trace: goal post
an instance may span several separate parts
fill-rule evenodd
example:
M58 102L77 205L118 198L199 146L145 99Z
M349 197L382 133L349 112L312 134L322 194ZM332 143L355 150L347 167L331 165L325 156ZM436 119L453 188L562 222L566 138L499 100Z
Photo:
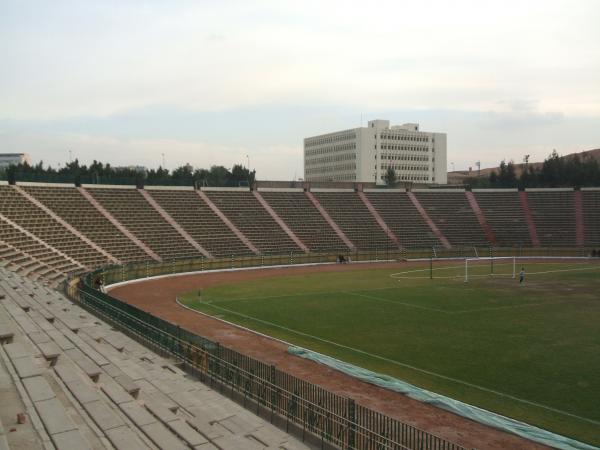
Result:
M469 258L465 256L464 265L464 282L467 283L469 279L474 277L495 276L509 276L514 279L516 278L516 256L509 256L497 257L491 256L489 257ZM489 273L477 273L476 266L489 267ZM509 270L503 273L502 270L498 272L498 266L509 266Z

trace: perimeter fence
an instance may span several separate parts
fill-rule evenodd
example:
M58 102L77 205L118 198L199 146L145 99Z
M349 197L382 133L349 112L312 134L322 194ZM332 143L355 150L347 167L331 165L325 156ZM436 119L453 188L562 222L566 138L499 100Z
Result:
M355 450L467 450L461 446L361 405L351 399L332 392L201 336L191 332L97 290L96 281L101 278L106 285L135 279L189 272L269 266L336 262L340 254L291 254L287 255L239 257L214 259L180 260L159 263L152 262L104 267L82 276L69 279L65 287L69 297L87 309L101 316L136 339L180 360L186 368L204 382L213 386L277 425L323 448L335 448ZM354 261L376 261L433 257L432 249L392 251L386 250L345 254L345 258ZM478 250L466 248L442 251L444 257L469 257ZM582 249L574 249L557 252L555 248L551 256L581 256ZM483 253L501 255L515 255L514 249L482 249ZM536 256L545 256L538 247L534 252ZM528 256L523 249L517 256Z

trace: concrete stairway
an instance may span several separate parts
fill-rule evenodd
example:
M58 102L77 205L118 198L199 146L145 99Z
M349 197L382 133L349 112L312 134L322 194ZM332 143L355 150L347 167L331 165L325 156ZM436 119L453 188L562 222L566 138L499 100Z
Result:
M175 363L152 352L70 302L59 293L0 267L0 356L12 373L12 384L18 388L22 402L29 406L26 411L39 447L66 449L107 448L128 449L200 449L204 450L263 449L303 449L308 447L182 372Z

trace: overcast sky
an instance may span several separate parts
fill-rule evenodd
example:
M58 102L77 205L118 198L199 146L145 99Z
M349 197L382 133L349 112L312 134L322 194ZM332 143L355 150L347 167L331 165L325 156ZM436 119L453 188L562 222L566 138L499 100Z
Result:
M495 165L502 159L521 161L525 153L540 161L556 148L561 154L600 148L600 0L540 1L360 1L142 1L112 0L96 1L56 1L0 0L0 152L25 152L55 166L72 155L87 163L96 159L122 165L159 166L164 152L167 169L189 162L195 166L247 164L247 154L260 179L289 179L302 176L302 139L307 136L359 126L374 118L389 119L394 123L419 122L422 130L448 133L448 168L464 169L480 160L483 167Z

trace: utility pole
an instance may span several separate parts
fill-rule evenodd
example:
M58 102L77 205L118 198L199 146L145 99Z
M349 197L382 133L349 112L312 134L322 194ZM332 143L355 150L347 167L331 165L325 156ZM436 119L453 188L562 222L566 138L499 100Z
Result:
M481 162L479 161L477 161L476 164L478 168L478 177L480 177L481 169Z

